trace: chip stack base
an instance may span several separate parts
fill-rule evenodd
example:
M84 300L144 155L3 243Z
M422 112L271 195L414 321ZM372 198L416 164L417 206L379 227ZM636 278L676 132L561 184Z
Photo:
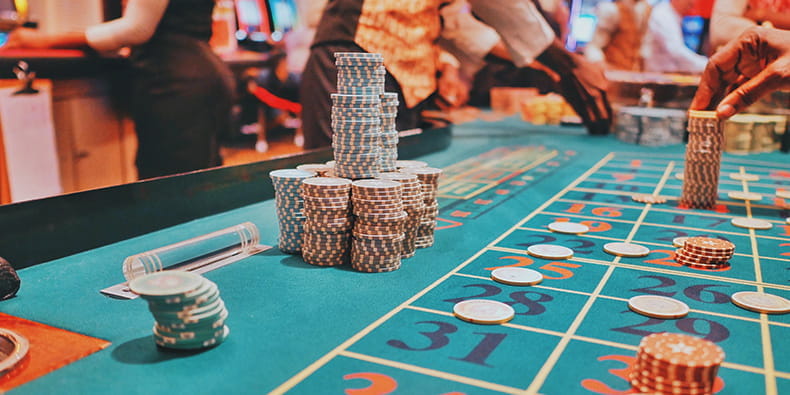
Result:
M192 350L216 346L224 341L229 335L229 328L224 324L229 315L216 284L195 273L182 271L163 271L136 278L129 283L130 289L148 302L155 321L153 332L155 342L158 346L171 349Z
M278 246L281 251L291 254L297 254L301 253L303 225L305 218L302 211L303 207L303 202L300 195L300 185L304 179L316 176L316 173L312 172L294 169L282 169L269 172L275 191L275 199L279 224L280 234Z
M404 259L414 256L416 251L416 241L417 233L425 211L424 201L422 195L422 186L420 181L415 174L397 172L389 172L379 174L378 179L397 181L402 185L402 199L403 207L408 216L404 226L404 238L402 247L401 258Z
M718 186L721 156L723 145L723 134L721 130L721 124L716 115L715 111L698 111L690 110L689 115L689 141L686 148L683 189L680 204L689 208L704 209L710 209L715 206L718 196Z
M382 172L392 172L397 170L396 162L398 157L398 143L399 139L396 124L397 111L399 103L397 93L388 92L381 95L381 121L382 128L380 142L381 151L380 166Z
M636 361L630 372L629 378L632 388L642 392L672 394L712 394L719 367L724 359L724 352L719 346L707 340L686 335L663 332L644 337L640 343Z
M353 225L350 209L350 198L351 180L331 177L307 178L302 182L301 191L301 196L303 200L305 220L302 238L302 255L306 263L319 266L335 266L347 263L350 257L350 231Z
M732 258L735 249L735 245L728 241L719 239L704 237L690 237L684 242L682 247L676 250L675 258L676 262L689 267L700 269L714 270L726 267L729 265L728 261Z
M404 227L408 214L403 210L402 197L402 188L400 183L387 180L361 180L352 182L352 201L353 213L356 218L352 234L351 265L355 270L366 272L386 272L396 270L401 267L401 255L404 236Z
M416 167L412 168L404 168L400 171L407 173L416 175L421 183L423 202L424 200L424 212L416 234L415 244L417 248L424 248L432 246L434 242L434 232L436 225L436 220L439 210L437 198L438 190L438 182L439 178L442 173L441 169L426 167Z

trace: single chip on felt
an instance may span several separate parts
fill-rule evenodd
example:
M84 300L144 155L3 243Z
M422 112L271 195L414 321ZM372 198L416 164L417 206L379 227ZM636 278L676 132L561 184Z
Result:
M732 225L738 227L750 229L765 230L771 229L773 225L769 222L764 220L753 218L742 217L738 217L731 220Z
M562 246L550 244L536 244L528 247L527 250L528 254L539 258L548 259L570 259L573 255L573 251L569 248Z
M732 303L742 308L756 312L774 314L785 314L790 312L790 301L780 296L761 292L743 291L731 295L731 299Z
M631 310L638 313L649 317L665 319L670 319L681 318L685 316L689 313L689 307L681 301L668 297L656 295L638 295L629 299L628 305Z
M790 190L781 189L777 189L775 194L777 198L788 199L790 199Z
M15 296L21 285L21 281L16 272L9 262L0 257L0 300L8 299Z
M673 246L677 248L682 248L689 237L677 237L672 240L672 242Z
M683 180L684 178L684 173L678 172L677 171L674 175L675 178L679 180Z
M729 178L740 181L759 181L760 177L758 175L746 173L729 173Z
M508 322L514 317L515 313L514 309L509 305L498 301L482 299L470 299L455 304L453 310L454 315L460 319L468 322L480 324L498 324Z
M503 267L495 269L491 273L491 278L497 282L509 285L524 286L528 286L537 284L541 282L544 276L541 273L531 269L515 267Z
M631 243L615 242L604 244L604 251L610 254L618 256L627 257L642 257L646 256L651 252L648 248L641 245Z
M568 222L554 222L548 225L549 230L559 233L570 234L580 234L588 232L590 230L588 226L583 224L574 223Z
M728 197L735 200L754 201L758 201L762 199L762 195L757 193L740 191L732 191L728 193Z
M667 198L663 196L648 194L632 194L632 200L636 202L647 204L662 204L667 202Z

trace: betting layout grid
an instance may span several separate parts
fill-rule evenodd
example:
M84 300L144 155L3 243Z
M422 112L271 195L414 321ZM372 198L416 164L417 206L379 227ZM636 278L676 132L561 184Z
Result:
M316 383L349 387L353 384L339 372L375 371L405 387L410 384L443 389L503 392L582 393L630 390L633 371L650 359L637 352L644 337L654 333L669 332L708 340L727 354L715 378L709 377L705 387L675 393L713 393L725 388L732 393L781 393L790 387L790 358L781 351L790 345L790 317L786 315L765 315L739 308L730 302L730 295L742 291L762 291L790 298L787 270L789 261L779 254L790 245L785 210L776 205L724 200L712 211L677 208L681 191L682 157L644 160L641 154L612 154L458 267L366 329L305 371L298 380L287 382L287 387L308 388ZM738 246L729 267L714 270L684 266L674 261L672 240L683 235L715 236L730 239ZM516 311L513 321L493 327L483 327L454 320L451 311L456 302L483 297L512 305ZM688 316L669 320L645 317L627 309L629 298L639 295L663 295L680 299L692 307ZM721 171L758 173L771 182L751 187L768 192L790 186L790 167L783 169L726 158ZM529 267L543 273L545 281L526 290L492 282L490 272L502 266ZM575 255L569 260L548 260L528 256L524 249L547 241L571 247ZM601 251L604 244L615 241L637 242L650 248L649 256L639 258L616 257ZM738 215L761 216L776 225L771 234L731 226L730 219ZM588 224L591 232L581 235L551 233L547 228L548 223L566 220ZM667 204L641 204L630 199L633 193L667 194ZM726 177L722 182L723 189L744 185L731 183ZM355 377L375 382L372 375Z
M338 93L332 94L333 161L322 164L303 164L294 169L284 169L271 172L280 227L279 247L283 252L301 254L306 263L319 266L336 266L348 264L356 270L366 272L386 272L399 269L403 259L414 256L416 249L432 246L438 211L436 191L441 170L429 167L422 161L397 161L398 134L395 123L398 103L397 94L384 91L385 71L381 54L341 52L335 54L338 71Z

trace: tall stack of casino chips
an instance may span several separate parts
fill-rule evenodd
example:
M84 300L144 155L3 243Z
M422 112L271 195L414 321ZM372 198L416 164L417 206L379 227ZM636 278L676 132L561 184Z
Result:
M422 196L425 207L417 232L415 243L417 248L424 248L432 246L434 242L434 232L436 225L436 220L439 210L437 198L438 192L438 182L439 178L442 173L442 169L427 167L412 167L402 169L401 171L416 175L421 182Z
M303 210L305 217L302 238L302 255L306 263L321 266L335 266L347 263L350 257L350 231L353 225L353 220L350 209L350 201L351 181L343 178L327 177L306 178L302 181L301 192L304 206Z
M331 121L333 133L332 144L335 158L334 171L337 177L354 179L375 177L380 171L381 157L381 96L384 92L384 81L385 73L382 55L362 52L344 52L335 54L337 70L338 93L331 95L333 103Z
M685 157L685 166L683 188L680 204L690 208L705 209L712 209L717 202L719 174L723 141L723 135L715 111L700 111L690 110L689 115L689 123L688 127L689 137Z
M401 262L401 254L404 237L404 229L408 214L403 210L402 195L402 187L400 183L388 180L359 180L352 183L352 204L355 221L352 233L351 266L356 270L367 272L388 272L400 268Z
M129 288L148 302L149 308L155 319L153 330L154 338L157 345L167 348L192 350L214 346L223 342L229 336L229 329L225 324L228 314L216 284L195 273L182 271L162 271L136 278L129 283Z
M401 183L402 189L402 201L404 210L408 216L404 226L404 238L402 247L401 258L404 259L409 258L415 255L416 248L415 244L418 230L425 210L425 204L422 195L422 184L415 174L399 172L388 172L379 174L378 179L390 180Z
M691 394L712 394L719 367L724 360L725 354L721 348L708 340L681 334L663 332L649 335L643 338L638 348L637 359L630 373L629 379L633 389L646 393Z
M391 172L397 170L396 162L398 157L397 145L399 140L396 125L397 109L399 103L397 93L386 92L381 95L381 132L380 143L381 151L380 164L382 172Z
M695 268L712 270L727 267L735 251L735 245L728 241L714 238L702 237L690 237L684 241L682 247L676 250L675 259L679 264Z
M305 218L303 211L303 201L300 194L300 190L302 181L307 178L315 177L317 173L294 169L279 169L269 173L272 180L275 191L275 200L279 224L280 234L278 246L281 251L291 254L297 254L301 253L302 247L302 241L303 225Z

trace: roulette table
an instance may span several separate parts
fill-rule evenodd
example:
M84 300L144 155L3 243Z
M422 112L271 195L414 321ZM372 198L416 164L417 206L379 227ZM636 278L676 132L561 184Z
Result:
M417 250L398 270L386 273L361 273L346 267L315 267L277 249L278 229L269 170L332 159L330 150L237 167L212 170L0 208L1 254L17 268L22 285L16 297L0 302L0 327L13 328L31 341L28 357L0 379L0 388L12 394L63 393L130 393L458 394L531 393L554 394L634 394L628 379L642 337L661 332L687 334L715 342L726 354L713 390L721 394L790 394L790 315L756 313L733 305L729 296L740 291L761 291L790 299L790 203L776 195L790 188L790 161L780 152L738 156L723 154L718 201L713 210L691 210L679 205L684 164L684 146L644 147L618 142L614 137L589 136L577 127L532 126L510 117L493 121L479 120L403 138L400 155L444 170L439 183L439 207L434 246ZM168 350L156 346L150 331L154 321L144 301L107 298L98 291L123 280L121 264L125 257L244 222L253 222L259 230L261 243L273 247L203 275L217 285L228 311L229 336L221 345L197 351ZM704 236L728 240L737 247L728 265L714 270L685 266L675 262L675 237ZM480 325L457 319L452 306L467 299L493 299L513 306L515 318L504 324ZM690 311L686 317L671 319L649 318L628 309L628 299L638 295L668 296L686 302ZM506 266L531 268L543 273L543 282L528 287L498 283L489 278L492 270ZM529 256L528 246L545 243L567 246L575 252L570 259L554 260ZM638 243L650 249L648 256L635 258L611 255L603 250L604 243L618 242ZM565 221L588 225L584 235L550 232L547 224ZM769 230L734 227L732 218L755 217L773 224ZM632 200L634 194L664 195L666 203L646 204ZM727 195L735 190L761 194L761 200L734 200ZM732 180L730 172L758 175L758 181Z

